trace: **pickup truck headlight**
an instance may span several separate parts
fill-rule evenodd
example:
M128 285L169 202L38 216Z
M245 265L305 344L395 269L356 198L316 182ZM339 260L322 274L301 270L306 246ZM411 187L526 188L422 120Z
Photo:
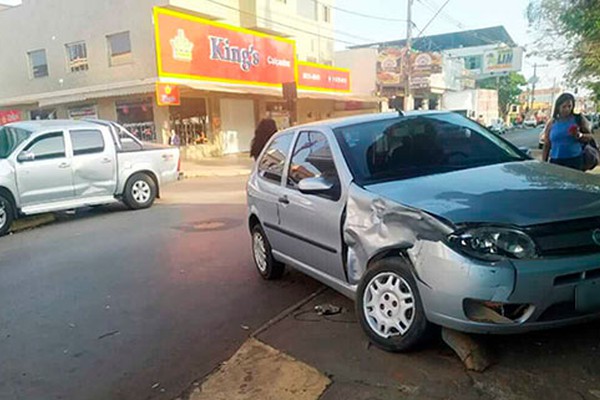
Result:
M470 256L488 261L497 261L504 258L523 259L537 258L537 249L533 240L525 233L516 229L500 227L476 227L474 228L468 228L452 233L448 238L451 245L458 250Z

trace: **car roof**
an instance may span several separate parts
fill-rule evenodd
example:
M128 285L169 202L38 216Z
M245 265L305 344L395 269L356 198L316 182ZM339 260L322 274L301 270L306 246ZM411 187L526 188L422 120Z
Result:
M318 121L294 126L287 129L287 131L292 130L312 128L327 127L332 129L364 123L368 122L379 121L390 119L394 119L406 117L410 117L424 115L433 115L448 114L452 111L436 111L413 111L402 113L396 112L373 113L354 116L337 118Z
M36 131L50 129L88 128L95 128L97 129L99 125L91 122L78 120L57 119L55 120L37 120L14 122L4 126L19 128L31 131Z

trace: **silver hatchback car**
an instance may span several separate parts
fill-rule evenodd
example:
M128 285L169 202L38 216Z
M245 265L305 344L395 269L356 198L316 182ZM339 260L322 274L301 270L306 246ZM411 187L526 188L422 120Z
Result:
M419 112L403 115L396 113L353 117L294 127L277 133L265 147L255 166L247 186L248 210L254 260L260 274L267 279L279 278L288 264L355 300L357 319L372 342L389 351L405 351L420 342L434 324L473 333L515 333L581 322L600 317L600 180L595 176L533 160L501 138L458 114L439 112Z

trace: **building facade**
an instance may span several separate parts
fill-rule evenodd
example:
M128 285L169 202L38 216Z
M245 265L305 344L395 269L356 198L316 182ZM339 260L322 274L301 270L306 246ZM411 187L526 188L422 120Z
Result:
M333 67L333 33L331 1L287 0L111 0L97 1L61 0L24 0L22 5L0 11L0 32L5 44L0 47L0 59L5 60L0 78L0 120L63 118L99 118L119 121L142 139L166 143L175 132L184 146L183 155L189 158L248 150L256 122L269 110L282 128L289 124L292 111L282 97L282 84L290 80L297 81L296 122L303 122L345 114L345 104L352 102L349 71ZM226 69L256 43L266 43L265 51L273 54L257 56L257 68L240 67L233 80ZM212 40L206 32L220 31L212 51L201 52ZM200 66L217 62L207 75ZM165 36L168 29L174 29L174 35ZM286 74L272 73L283 69L290 71ZM282 45L270 47L274 42Z

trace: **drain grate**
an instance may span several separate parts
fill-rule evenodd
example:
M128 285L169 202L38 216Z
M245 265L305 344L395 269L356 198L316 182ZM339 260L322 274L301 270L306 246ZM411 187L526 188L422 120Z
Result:
M223 218L221 219L213 219L194 222L174 227L174 229L186 232L211 232L227 230L242 225L242 220L231 219L227 218Z

